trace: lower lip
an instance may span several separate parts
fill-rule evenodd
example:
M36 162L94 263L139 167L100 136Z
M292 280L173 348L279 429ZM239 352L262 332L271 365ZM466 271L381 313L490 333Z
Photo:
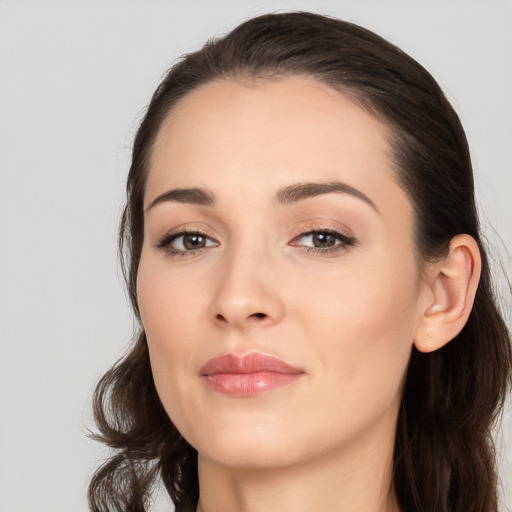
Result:
M262 372L243 374L218 373L206 376L203 376L203 380L211 390L227 395L236 396L254 396L281 387L289 386L302 377L304 373L294 374L287 374L275 372Z

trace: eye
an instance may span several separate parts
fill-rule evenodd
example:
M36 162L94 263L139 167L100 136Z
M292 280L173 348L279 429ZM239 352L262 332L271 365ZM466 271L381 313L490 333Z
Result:
M291 245L297 245L303 247L306 252L320 253L324 253L336 251L355 245L355 239L339 231L330 229L321 229L323 230L318 230L306 232L295 238Z
M174 233L165 236L156 246L157 248L165 250L168 255L184 255L187 253L193 253L208 247L214 247L218 245L218 243L210 238L206 234L196 231L188 231L184 232Z

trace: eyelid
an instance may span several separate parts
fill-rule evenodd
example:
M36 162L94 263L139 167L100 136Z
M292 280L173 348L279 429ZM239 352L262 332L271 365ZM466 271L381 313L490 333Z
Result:
M312 233L319 232L329 232L336 233L348 239L355 241L355 237L349 229L341 226L337 223L328 222L322 219L317 221L311 221L306 224L302 223L294 227L290 235L292 239Z
M343 253L349 249L357 245L357 240L346 227L341 227L334 222L330 222L323 219L318 221L311 221L307 227L303 224L296 226L293 232L296 233L288 244L293 247L297 247L301 251L306 254L322 257L334 257L340 253ZM304 243L300 243L300 239L307 237L312 237L316 234L328 234L334 237L337 241L334 245L330 246L320 247Z
M160 240L165 238L179 235L192 233L192 234L196 233L209 238L217 242L218 242L219 235L217 234L210 228L201 223L183 223L165 231L163 234L156 237Z
M321 247L315 248L321 251L326 251L341 247L353 246L356 242L354 238L348 236L337 230L327 229L321 229L317 230L313 230L307 231L295 237L289 244L293 246L310 247L304 244L293 243L302 238L311 237L316 234L327 234L333 237L339 241L338 243L333 246L321 248Z

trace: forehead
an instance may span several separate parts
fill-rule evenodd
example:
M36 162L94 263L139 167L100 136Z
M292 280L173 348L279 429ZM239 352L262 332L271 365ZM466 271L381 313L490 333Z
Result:
M381 196L385 193L404 198L404 193L396 182L388 141L388 128L358 105L354 100L325 84L311 78L299 77L288 77L256 83L223 80L206 84L186 95L178 104L164 123L154 145L146 191L146 204L166 189L177 187L191 187L204 186L232 198L238 197L247 202L262 200L275 190L297 182L342 181L370 196Z

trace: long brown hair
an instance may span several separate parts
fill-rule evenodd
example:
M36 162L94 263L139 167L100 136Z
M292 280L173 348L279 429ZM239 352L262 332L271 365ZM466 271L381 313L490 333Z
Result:
M512 358L509 334L494 299L486 253L481 239L475 203L472 168L467 142L458 117L431 75L412 58L376 34L353 24L307 12L262 15L244 22L224 37L207 42L201 50L186 56L173 66L156 90L136 135L127 186L127 201L120 226L119 249L131 302L140 326L131 351L101 378L94 395L94 411L99 439L117 452L96 471L89 488L90 508L94 511L146 511L153 486L159 475L178 512L195 510L198 500L197 451L184 440L163 409L153 383L146 340L137 305L136 280L143 238L143 198L151 151L163 121L181 98L200 85L219 79L249 80L306 74L348 95L390 127L392 135L390 142L397 178L414 205L416 247L419 260L423 262L444 254L452 237L465 232L476 239L482 255L482 273L471 316L460 334L444 347L430 354L412 350L397 427L394 456L394 486L401 510L432 512L487 512L497 509L497 474L491 432L511 381Z

